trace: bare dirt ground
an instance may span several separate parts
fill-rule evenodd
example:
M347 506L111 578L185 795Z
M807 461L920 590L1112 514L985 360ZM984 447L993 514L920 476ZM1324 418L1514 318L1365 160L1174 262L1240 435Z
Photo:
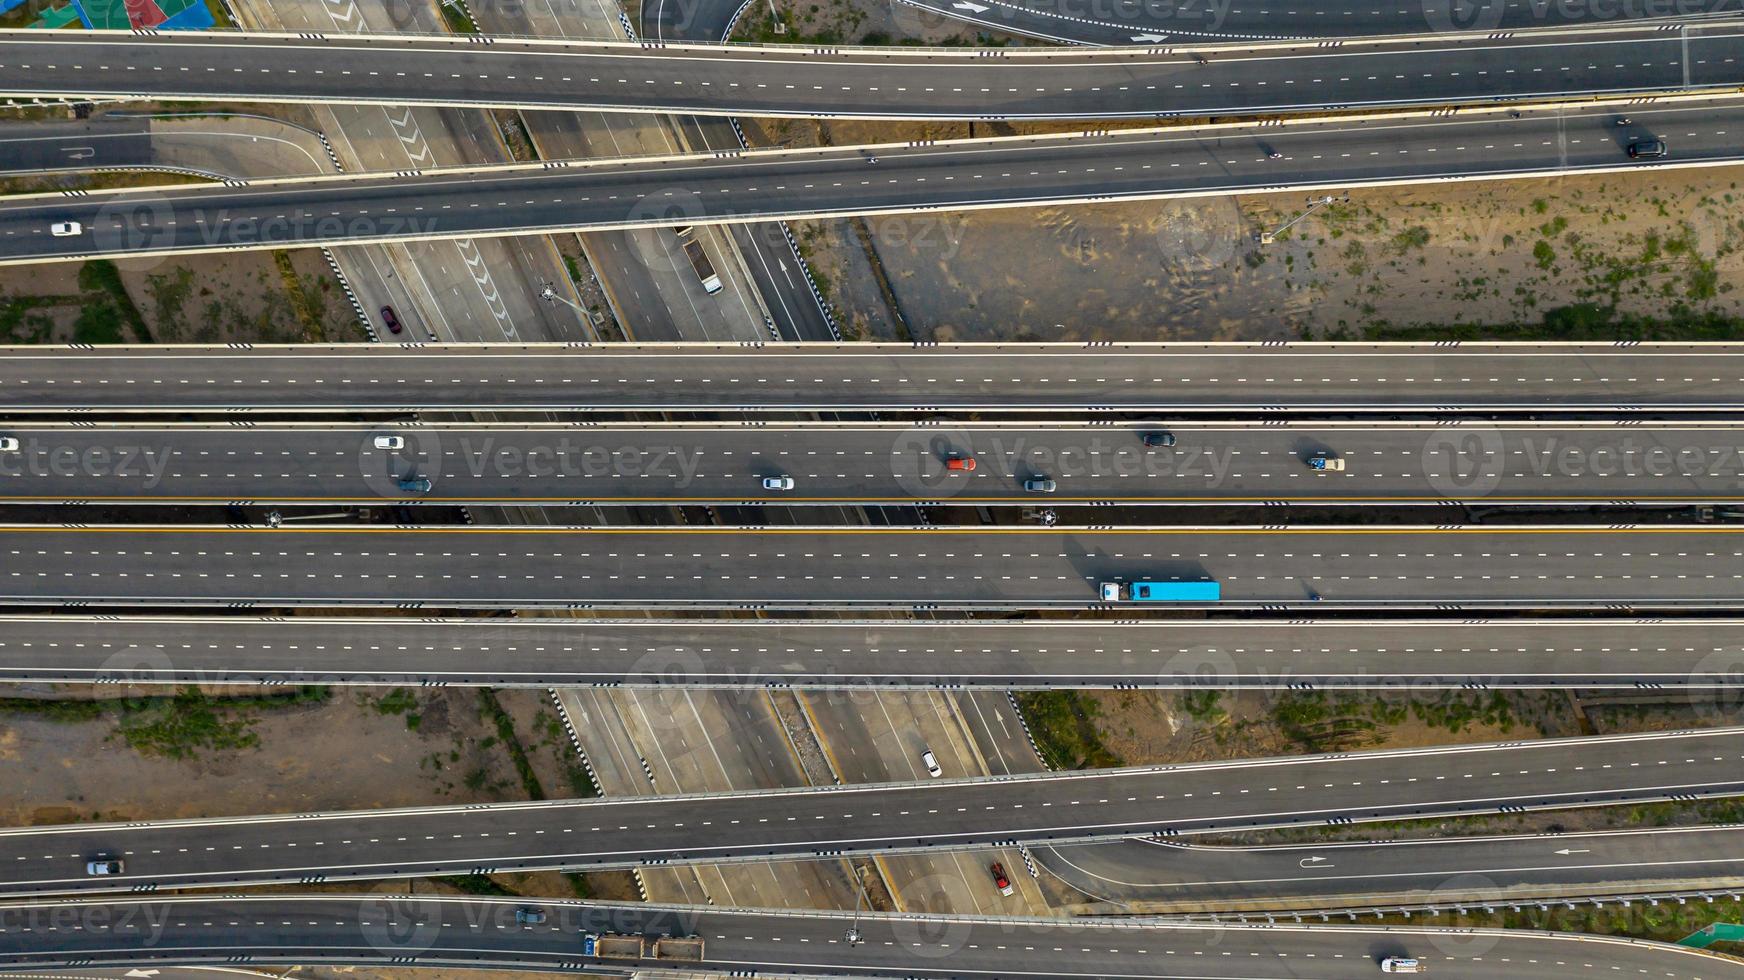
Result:
M1352 190L1346 200L1321 209L1268 246L1256 239L1304 210L1307 194L1264 195L868 218L871 247L843 220L794 223L822 277L844 285L831 295L846 322L859 325L869 340L895 336L886 302L855 269L876 257L917 340L1211 340L1345 337L1422 325L1492 325L1505 338L1514 324L1537 327L1547 311L1581 303L1623 314L1671 319L1743 313L1744 225L1736 216L1738 167L1524 181L1456 183ZM821 133L804 123L769 123L766 141L797 146L959 138L970 135L968 125L832 121ZM1047 132L1045 125L978 126L976 136Z
M9 788L0 801L0 825L28 825L86 820L129 820L518 800L528 798L494 726L480 715L475 690L333 689L326 701L229 709L215 699L213 720L150 710L130 711L111 701L97 715L4 702L0 710L0 780ZM504 691L498 694L505 706L538 697L537 692ZM62 691L71 700L84 692Z
M367 338L340 286L318 249L282 252L241 252L218 255L125 259L112 264L131 309L123 309L116 296L104 288L105 279L91 276L93 262L0 267L0 342L9 343L180 343L361 341Z

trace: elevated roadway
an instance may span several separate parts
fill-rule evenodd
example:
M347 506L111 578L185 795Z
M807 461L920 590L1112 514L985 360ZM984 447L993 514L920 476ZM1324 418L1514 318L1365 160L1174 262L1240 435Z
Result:
M1338 0L1310 5L1259 3L1237 4L1230 0L901 0L896 19L928 26L955 20L1062 43L1102 45L1250 43L1257 39L1331 38L1466 31L1509 31L1621 21L1650 21L1726 12L1730 7L1723 2L1657 3L1566 3L1440 0L1409 4L1377 4L1360 0ZM732 10L731 2L717 5Z
M21 263L128 254L175 254L327 244L432 240L796 218L1316 190L1447 180L1511 179L1660 168L1733 165L1744 159L1735 134L1744 128L1744 102L1734 97L1665 100L1659 103L1563 105L1507 111L1339 119L1293 126L1243 124L897 145L722 153L252 182L244 186L196 186L18 197L0 203L0 262ZM1665 139L1671 151L1666 159L1634 160L1626 152L1633 141ZM78 220L83 234L55 238L51 224Z
M245 684L486 685L495 687L908 688L1040 689L1074 687L1312 689L1554 688L1669 689L1690 700L1705 723L1727 723L1744 709L1728 692L1744 677L1744 619L1178 621L916 621L839 622L660 620L169 617L129 617L120 631L115 616L11 616L0 616L0 680L114 684Z
M511 345L317 345L228 347L0 347L0 413L54 414L77 410L125 412L271 412L473 410L502 412L539 410L682 411L983 410L1084 413L1113 411L1208 415L1274 410L1446 414L1461 411L1608 414L1621 409L1685 414L1734 413L1744 408L1744 346L1729 344L1259 344L1019 344L805 344L758 347L739 344Z
M1744 592L1744 526L1335 526L1075 528L863 527L702 528L285 526L52 526L0 525L0 605L255 607L285 605L421 608L1080 609L1099 606L1100 583L1111 581L1216 581L1222 583L1222 608L1736 609Z
M591 869L671 862L714 862L990 845L1201 833L1685 799L1709 799L1743 794L1744 727L1043 774L685 796L617 798L0 829L0 894L29 895L285 882L326 883L437 874L507 872L547 868ZM120 875L88 876L84 864L100 854L124 860Z
M955 49L774 47L533 40L502 37L171 32L152 34L43 31L0 31L0 95L441 105L769 116L988 119L1196 116L1731 89L1744 81L1744 27L1687 16L1670 25L1609 24L1575 30L1456 34L1356 40L1332 48L1316 42L1205 52L1166 46L1113 49Z
M1628 939L1538 932L1386 926L1200 925L1054 919L763 911L718 908L388 895L356 895L157 898L0 906L0 963L11 969L155 968L179 964L293 964L502 969L555 971L694 968L727 975L839 975L914 978L1133 978L1137 980L1247 980L1260 975L1312 980L1368 980L1386 955L1410 955L1423 961L1437 978L1495 980L1499 968L1518 980L1559 980L1605 973L1686 980L1732 980L1744 974L1738 961L1685 947ZM696 935L703 940L703 962L646 961L640 963L582 958L580 935L604 932L658 937ZM532 903L547 913L543 924L518 923L514 909ZM844 941L851 926L865 941Z
M1352 909L1414 904L1472 908L1596 897L1627 897L1671 890L1728 892L1744 886L1744 861L1736 857L1744 840L1744 825L1621 831L1311 843L1265 847L1208 846L1153 839L1036 848L1033 856L1049 873L1104 904L1093 909L1162 914L1236 913Z
M0 502L405 504L397 479L415 474L432 479L432 489L414 501L431 504L654 505L677 503L806 505L938 503L981 504L1446 504L1675 504L1738 501L1744 479L1744 425L1308 424L1283 427L1259 422L1162 426L970 423L945 427L898 424L499 426L100 427L12 427L20 450L0 453ZM1342 472L1315 471L1308 461L1321 452L1344 460ZM954 455L977 459L974 472L950 472L945 462ZM764 490L763 479L792 478L793 490ZM1173 446L1147 446L1145 436L1173 435ZM1054 480L1054 492L1026 490L1027 482ZM399 449L376 448L380 438L401 440Z

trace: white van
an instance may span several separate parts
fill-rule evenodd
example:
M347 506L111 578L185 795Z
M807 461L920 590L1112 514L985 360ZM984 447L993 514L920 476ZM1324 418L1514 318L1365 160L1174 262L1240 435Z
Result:
M1383 973L1405 974L1421 974L1426 972L1426 968L1417 959L1406 957L1388 957L1380 962L1380 968Z

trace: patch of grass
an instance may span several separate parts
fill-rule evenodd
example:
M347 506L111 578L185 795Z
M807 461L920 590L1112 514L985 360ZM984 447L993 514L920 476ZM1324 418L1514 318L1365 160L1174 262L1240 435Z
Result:
M82 305L73 326L73 342L85 344L120 344L126 341L121 313L108 296L101 294L91 294Z
M0 698L0 713L15 714L26 714L61 723L83 723L100 719L110 708L105 702L89 700L40 700L20 698Z
M394 688L376 702L375 709L382 714L403 714L418 707L418 701L416 696L412 691L402 688Z
M1213 723L1227 716L1227 712L1219 705L1224 694L1220 689L1188 691L1180 696L1181 707L1194 719L1202 723Z
M1535 243L1533 250L1533 257L1539 268L1548 270L1556 260L1556 252L1548 241L1541 239Z
M115 734L130 747L143 754L180 759L194 758L203 750L223 750L251 748L258 744L258 737L251 729L255 721L245 713L252 710L326 701L331 690L323 686L301 686L276 694L232 698L212 697L192 687L183 688L173 695L109 700L62 700L0 699L0 712L27 714L62 723L88 723L112 716L118 718Z
M467 874L431 878L432 881L447 885L466 894L482 896L493 896L512 897L520 895L494 879L482 874Z
M542 800L547 798L539 780L516 733L512 719L502 707L493 690L488 688L479 688L478 694L480 716L493 724L504 747L510 754L528 799L533 800Z
M1715 311L1698 311L1681 302L1673 302L1662 317L1649 317L1623 313L1612 306L1584 303L1547 310L1539 323L1483 324L1417 324L1405 326L1377 325L1364 330L1364 339L1425 341L1430 340L1581 340L1736 341L1744 338L1744 319Z
M1117 767L1124 764L1123 760L1104 745L1093 721L1099 710L1095 702L1075 689L1034 692L1021 692L1016 695L1019 708L1048 765L1056 770Z
M78 276L79 287L84 290L104 293L108 295L120 320L132 328L134 335L143 343L155 343L152 333L127 291L116 266L108 260L95 259L86 261L81 267Z

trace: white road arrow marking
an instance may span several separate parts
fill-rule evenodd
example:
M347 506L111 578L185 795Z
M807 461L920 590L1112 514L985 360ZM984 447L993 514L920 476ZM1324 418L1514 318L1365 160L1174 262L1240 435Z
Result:
M147 978L157 976L161 971L154 969L147 970L141 969L131 969L124 974L128 977Z
M1133 42L1157 42L1167 40L1167 36L1154 34L1144 34L1131 37Z
M953 9L964 10L978 14L985 12L991 8L987 6L978 4L971 2L956 2L952 4Z
M1590 849L1575 849L1566 848L1555 851L1554 854L1565 856L1576 854L1581 854L1590 853Z
M1299 867L1306 869L1311 867L1315 868L1326 867L1333 867L1336 865L1326 864L1329 859L1319 856L1315 856L1299 860Z

